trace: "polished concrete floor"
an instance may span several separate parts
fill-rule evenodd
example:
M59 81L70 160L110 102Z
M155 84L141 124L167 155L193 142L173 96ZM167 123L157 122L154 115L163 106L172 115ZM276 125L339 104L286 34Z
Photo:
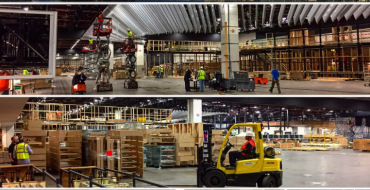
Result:
M111 79L114 91L97 92L93 90L95 80L86 80L87 90L86 95L217 95L218 91L207 88L206 87L205 92L186 92L183 79L180 76L178 79L174 78L154 79L155 78L137 79L139 87L138 89L124 89L123 87L124 79L120 80ZM304 81L281 80L280 82L282 94L280 95L366 95L370 94L370 87L364 87L364 81L322 81L318 80ZM71 84L72 76L67 76L65 77L58 77L54 78L53 88L36 90L36 94L45 95L60 95L62 94L71 95ZM255 91L237 91L233 90L225 93L227 95L270 95L269 89L271 84L272 83L256 85ZM272 95L278 95L276 86Z
M298 187L307 188L359 188L370 187L370 161L370 153L366 152L354 151L350 149L343 149L345 150L329 151L315 151L311 152L295 151L282 151L280 156L283 160L283 187L292 188ZM160 168L162 169L146 167L144 173L144 179L171 187L186 187L191 188L196 186L196 167L190 167ZM137 187L153 187L143 183L137 182ZM54 187L55 185L48 180L49 187ZM124 181L131 181L133 180L127 179Z

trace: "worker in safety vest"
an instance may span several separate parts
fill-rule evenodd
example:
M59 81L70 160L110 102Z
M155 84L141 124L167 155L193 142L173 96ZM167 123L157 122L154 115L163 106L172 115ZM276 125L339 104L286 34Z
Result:
M127 33L128 31L127 35L129 39L132 39L133 38L133 34L131 30L129 29L127 29Z
M245 138L247 141L241 148L241 149L237 151L233 151L229 152L229 160L231 168L236 166L236 159L239 158L253 158L252 156L255 151L255 141L251 138L254 136L253 132L249 131L246 134Z
M199 83L200 92L204 92L204 88L205 88L204 84L205 78L205 70L204 72L203 67L201 67L198 73L198 77Z
M163 74L164 70L162 66L160 65L158 68L158 72L160 76L160 78L163 78Z
M16 145L13 151L13 155L14 159L17 159L17 164L20 165L30 164L30 163L29 155L34 153L28 144L24 142L24 138L22 137L20 137L19 140L19 144Z
M29 75L29 74L28 70L23 70L23 75Z
M91 51L93 48L93 39L91 37L89 40L89 47Z
M102 14L103 14L101 10L100 13L98 17L98 20L100 24L100 29L103 29L103 24L104 20Z
M9 88L10 90L9 83L9 79L0 79L0 95L9 95ZM9 76L10 74L10 72L4 70L0 70L0 76Z

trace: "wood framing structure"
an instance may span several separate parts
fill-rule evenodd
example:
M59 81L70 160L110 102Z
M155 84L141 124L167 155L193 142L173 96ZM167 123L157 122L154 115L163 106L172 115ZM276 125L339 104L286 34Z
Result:
M192 138L192 134L188 133L183 133L185 134L174 134L174 135L176 139L176 166L189 165L196 165L194 158L195 159L194 153L195 155L194 144L194 138Z
M46 169L47 164L46 163L46 139L47 133L46 131L36 130L23 130L21 133L23 138L24 138L27 143L31 148L33 152L33 153L30 157L30 164L32 164L40 169Z
M107 167L111 169L115 169L119 171L127 172L132 173L136 173L137 176L143 177L144 172L143 167L144 167L143 144L143 134L141 131L133 130L109 130L108 132L107 141L108 145L108 150L112 150L115 154L111 157L107 156L108 162ZM122 177L118 173L116 177Z
M82 158L81 154L82 148L82 135L80 130L71 130L69 131L49 131L49 146L51 166L54 170L58 171L62 168L69 167L78 167L82 166Z
M175 134L179 133L180 134L184 134L188 133L191 134L194 139L195 144L201 145L202 147L203 143L203 123L182 123L180 124L173 124L167 125L167 128L171 130Z
M39 103L27 102L25 108L23 111L29 115L29 120L53 121L70 122L99 122L103 124L107 122L116 123L147 123L164 124L169 123L172 119L172 109L139 108L135 107L126 107L104 106L85 105L69 104L45 103Z
M213 51L221 51L221 42L209 41L183 41L163 40L148 40L147 47L147 51L167 51L188 52L194 52Z

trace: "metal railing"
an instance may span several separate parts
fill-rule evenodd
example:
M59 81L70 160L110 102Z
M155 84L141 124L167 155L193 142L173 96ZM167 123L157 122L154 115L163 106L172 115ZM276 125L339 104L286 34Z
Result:
M70 168L67 169L69 170L63 170L61 169L60 175L60 179L62 179L63 172L67 173L68 175L68 187L72 187L72 174L79 176L88 180L90 188L94 186L92 185L97 185L95 186L106 188L106 186L101 184L94 181L93 180L95 177L95 169L97 169L98 168L93 168L92 176L87 176L83 174L79 173L75 171Z
M265 134L264 136L263 134L263 139L303 139L303 135L279 135Z
M60 184L61 182L62 181L58 178L56 178L49 173L45 171L47 170L43 169L42 170L34 166L32 167L43 175L42 176L43 181L47 180L46 179L46 177L49 177L54 183L55 181L56 187L64 187Z
M151 185L158 187L161 187L168 188L167 186L159 184L142 179L139 177L134 173L129 173L111 169L108 169L106 166L104 169L100 168L92 168L92 174L91 176L87 176L72 170L70 167L68 170L61 170L60 177L61 180L62 178L63 172L68 173L68 187L72 187L72 182L73 182L71 173L77 175L81 177L89 180L90 187L93 187L93 185L97 185L96 186L105 188L106 186L93 181L94 177L95 179L96 170L101 170L104 175L104 177L108 177L106 176L108 172L112 172L124 175L132 178L133 187L136 187L136 181L138 181Z

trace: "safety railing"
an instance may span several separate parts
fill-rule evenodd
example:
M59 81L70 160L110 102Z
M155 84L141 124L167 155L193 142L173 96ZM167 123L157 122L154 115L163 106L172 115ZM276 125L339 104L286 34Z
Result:
M136 181L138 181L151 185L158 187L168 188L167 186L159 184L145 180L141 178L137 177L135 173L129 173L116 170L110 169L109 169L105 167L104 171L108 171L120 174L124 174L123 175L131 177L133 181L133 187L136 187Z
M56 184L56 187L64 187L60 184L61 182L62 181L58 178L56 178L49 173L45 171L47 170L43 169L42 170L34 166L33 165L33 169L34 169L42 174L42 180L45 181L47 176L49 178Z
M132 181L133 187L136 187L136 181L138 181L154 186L159 187L168 188L167 186L159 184L142 179L139 177L134 173L129 173L111 169L108 169L106 166L104 169L100 168L92 168L92 174L91 176L87 176L72 170L72 169L69 168L68 170L61 170L60 176L61 182L62 178L63 172L68 173L68 187L72 187L73 180L72 179L72 174L77 175L90 181L89 182L90 187L93 187L93 185L97 185L96 186L105 188L107 186L98 183L92 180L95 178L96 170L100 170L104 176L105 177L107 177L107 173L109 172L113 172L115 173L124 175L132 178Z
M263 139L303 139L303 135L275 135L265 134L264 136L263 134Z
M94 168L92 174L94 175L90 176L87 176L85 175L72 170L70 167L68 170L60 170L60 178L62 182L63 171L64 172L68 174L68 187L72 187L72 182L73 182L72 178L72 174L79 176L88 180L90 188L94 186L92 185L97 185L95 186L106 188L106 186L101 184L94 181L93 180L95 177L95 169L99 169L98 168Z

